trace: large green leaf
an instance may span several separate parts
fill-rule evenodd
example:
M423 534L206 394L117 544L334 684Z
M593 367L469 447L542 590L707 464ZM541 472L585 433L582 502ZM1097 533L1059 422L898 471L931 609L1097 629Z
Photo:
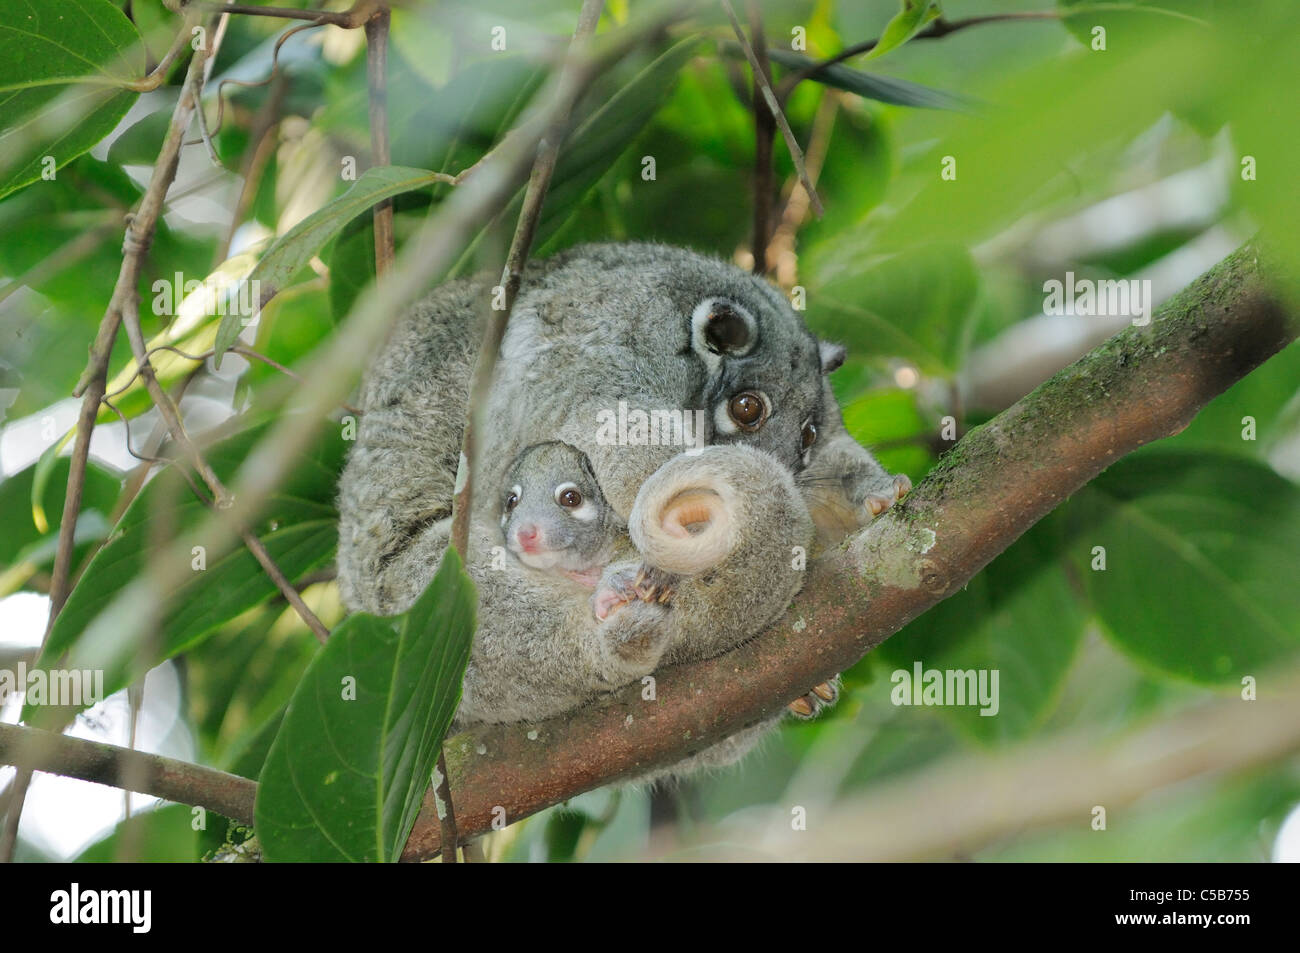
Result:
M64 166L112 131L138 95L121 86L144 75L144 52L137 30L110 0L7 0L0 18L0 158L0 197L42 177L48 156L56 169Z
M1260 463L1239 457L1196 451L1151 450L1121 460L1070 502L1073 553L1096 612L1113 642L1137 661L1166 673L1199 682L1225 683L1261 673L1271 664L1300 651L1300 589L1295 582L1300 559L1300 489ZM1105 570L1094 569L1095 547L1105 547Z
M176 483L163 474L151 481L127 510L113 531L110 542L96 555L76 585L54 626L41 663L55 667L66 652L68 668L99 667L80 663L83 648L80 639L100 610L136 578L157 546L151 519L158 507L165 507L165 519L196 547L205 547L205 541L195 534L207 510L187 489L172 498ZM206 566L174 593L161 620L159 638L152 643L145 632L137 633L141 643L134 652L114 652L115 662L104 671L105 692L116 691L153 666L194 645L221 625L272 596L277 590L253 556L241 546L220 557L206 558ZM336 429L329 429L310 455L300 460L290 481L271 498L262 521L252 529L290 581L330 561L336 545L337 533L333 497L344 448ZM206 449L208 460L221 478L229 480L265 427L254 427Z
M310 665L293 698L261 773L256 804L256 831L268 861L394 861L398 859L418 814L443 738L458 705L475 624L476 592L454 549L449 549L433 581L406 614L388 619L359 613L345 620Z
M280 290L348 223L383 199L405 192L429 186L438 181L439 174L424 170L393 166L369 169L343 194L316 211L276 240L255 267L247 279L253 288L260 292L260 301L264 304ZM225 351L234 343L242 328L241 318L248 319L233 309L223 319L217 331L215 345L218 366Z
M983 741L1020 739L1031 733L1053 707L1082 638L1088 615L1074 595L1061 562L1059 521L1050 519L1037 525L997 558L962 590L935 606L882 645L876 653L880 660L911 677L917 663L925 670L987 672L985 685L992 686L992 672L997 671L996 707L986 707L995 714L982 714L980 705L943 705L933 709L967 733ZM879 692L893 691L897 683L881 679L876 687Z

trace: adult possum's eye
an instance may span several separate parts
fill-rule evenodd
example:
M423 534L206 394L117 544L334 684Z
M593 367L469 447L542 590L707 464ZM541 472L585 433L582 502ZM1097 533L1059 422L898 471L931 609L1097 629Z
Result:
M816 441L818 434L816 426L811 419L804 423L801 432L801 451L805 453L809 450Z
M742 430L749 432L755 432L765 423L768 416L767 404L760 395L753 391L743 391L733 396L728 404L728 414L732 421Z
M560 506L571 509L575 509L583 504L583 494L573 484L564 484L556 488L555 496L556 501Z

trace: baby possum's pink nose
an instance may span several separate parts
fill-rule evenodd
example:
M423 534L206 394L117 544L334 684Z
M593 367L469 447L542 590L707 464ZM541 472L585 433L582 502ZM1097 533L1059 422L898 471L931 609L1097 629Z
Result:
M527 553L532 553L542 548L539 530L535 524L527 524L516 529L516 539L521 549Z

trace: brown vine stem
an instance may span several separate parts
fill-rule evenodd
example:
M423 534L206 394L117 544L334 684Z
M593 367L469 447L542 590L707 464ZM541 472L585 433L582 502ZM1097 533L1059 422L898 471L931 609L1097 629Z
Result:
M128 303L124 311L124 324L137 364L139 373L172 438L181 448L191 465L213 495L212 505L219 510L229 508L232 496L184 428L177 406L158 381L141 331L137 299ZM245 526L241 525L238 532L246 547L294 610L322 644L329 639L329 630L308 606L270 555L262 541Z
M206 60L216 54L213 46L195 52L150 181L134 215L130 217L123 241L123 259L116 285L92 346L90 360L73 393L82 398L71 460L50 589L50 612L43 643L47 639L69 593L75 527L80 514L91 438L106 387L110 357L126 308L135 296L145 253L151 243L169 188L175 178L182 140L198 105L192 82L201 76ZM15 833L14 841L0 836L0 863L12 859L17 827L25 801L26 783L20 784L27 769L20 761L6 820L6 832L11 825Z
M468 534L477 452L477 435L483 424L490 382L513 305L522 283L524 269L535 237L541 211L567 130L573 99L553 115L538 146L516 227L503 271L504 307L490 312L472 376L469 407L462 436L461 471L453 504L452 543L461 555L468 552ZM573 37L570 54L561 68L561 85L573 85L578 55L584 53L586 41L594 34L604 6L604 0L584 0ZM449 775L444 754L440 751L438 763L439 773L438 800L445 810L440 816L448 828L449 843L456 844ZM456 850L442 851L443 862L455 862Z

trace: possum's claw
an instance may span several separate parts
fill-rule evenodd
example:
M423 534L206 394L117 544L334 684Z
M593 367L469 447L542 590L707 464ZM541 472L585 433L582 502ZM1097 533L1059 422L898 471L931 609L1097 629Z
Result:
M803 720L814 718L822 709L834 704L838 697L838 679L833 679L816 686L806 694L788 704L787 708L794 715Z
M642 564L635 569L620 569L607 575L590 598L594 616L602 621L625 605L638 601L650 604L668 605L675 592L677 576Z
M668 603L675 593L676 576L643 564L638 572L632 586L638 598L645 602L654 603Z
M911 480L905 475L899 474L894 477L890 494L868 494L864 499L863 505L872 517L879 516L891 507L895 502L900 501L912 490Z

